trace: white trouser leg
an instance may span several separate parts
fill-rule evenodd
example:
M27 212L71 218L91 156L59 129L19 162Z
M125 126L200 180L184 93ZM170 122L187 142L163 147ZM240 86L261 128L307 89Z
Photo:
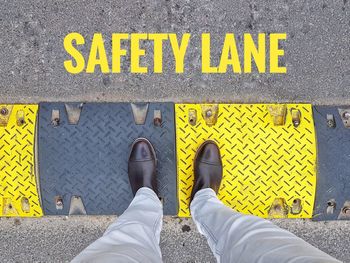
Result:
M236 262L245 263L260 262L258 263L311 262L317 263L326 262L340 262L304 241L293 234L276 226L269 221L255 216L241 214L225 206L217 197L215 193L212 189L207 188L197 192L190 206L192 216L200 233L206 236L210 247L214 254L218 262Z
M114 262L162 262L161 253L159 245L163 214L162 205L154 191L148 188L144 187L139 189L130 205L124 213L112 224L107 229L103 236L90 245L71 261L74 262L99 262L103 263Z

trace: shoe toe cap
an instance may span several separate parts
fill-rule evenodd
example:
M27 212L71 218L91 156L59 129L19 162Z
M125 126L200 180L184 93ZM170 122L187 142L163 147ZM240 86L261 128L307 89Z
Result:
M132 161L152 160L155 159L154 153L152 149L152 147L148 141L144 140L140 140L136 142L135 142L132 148L129 159Z
M221 164L221 158L220 151L216 143L212 142L207 142L202 148L200 152L198 157L203 161L215 164Z

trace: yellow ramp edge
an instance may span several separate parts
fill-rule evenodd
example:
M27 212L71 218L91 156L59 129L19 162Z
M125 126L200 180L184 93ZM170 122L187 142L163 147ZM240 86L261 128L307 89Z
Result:
M312 218L316 186L316 147L315 132L312 113L312 108L310 104L286 104L282 105L272 104L218 104L217 119L214 125L210 118L215 118L215 108L216 104L175 104L176 122L176 134L179 216L184 217L190 216L189 206L194 177L193 172L193 162L197 148L206 140L210 139L216 141L220 148L224 167L223 178L218 196L227 206L245 214L250 214L265 218ZM284 125L274 125L283 119L276 115L283 113L283 107L286 115ZM292 115L300 119L300 123L295 126L292 121ZM205 112L210 108L214 109L207 117Z
M34 152L35 138L36 118L38 109L38 105L0 105L0 197L0 216L13 217L38 217L42 216L42 210L40 205L36 182Z

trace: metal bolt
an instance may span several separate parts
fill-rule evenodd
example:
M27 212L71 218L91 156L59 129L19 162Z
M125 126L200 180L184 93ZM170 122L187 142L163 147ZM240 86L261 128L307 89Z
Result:
M350 119L350 112L344 112L343 114L343 118L346 119Z
M54 127L58 126L60 122L60 119L58 118L56 118L51 121L53 122L51 122Z
M294 127L295 127L299 126L300 122L298 120L294 120L293 123Z
M154 124L155 126L159 126L160 127L162 123L162 115L160 110L154 110Z
M56 209L58 210L62 210L63 208L63 198L60 196L56 196L55 201L56 205Z
M25 124L25 120L23 118L19 118L17 121L17 125L19 126L23 126L21 125Z
M330 128L334 128L336 127L335 118L334 120L334 115L332 114L327 114L327 126Z
M189 121L190 125L194 126L195 124L196 126L197 114L197 113L195 109L189 109Z
M28 213L30 211L30 207L28 198L24 197L22 197L21 202L22 211Z
M212 116L212 111L211 110L207 110L206 113L206 117L208 117L208 118Z
M7 115L8 113L8 109L6 108L2 108L0 112L1 115Z
M293 203L291 209L291 213L293 214L297 214L301 213L302 209L301 200L298 198L297 198L293 200Z
M292 123L295 128L296 128L300 125L301 119L301 114L300 110L295 108L291 108L290 112L291 112L292 119Z
M330 128L335 128L336 124L335 123L334 115L332 114L327 114L327 126Z
M154 125L157 126L161 126L161 124L162 120L159 118L154 118Z
M282 206L280 205L277 205L273 206L273 209L276 211L281 212L282 210Z
M327 214L333 214L336 207L336 203L335 199L330 199L327 203L327 208L326 210Z
M327 204L328 206L332 206L335 207L335 202L333 201L328 201Z
M342 210L343 213L346 214L350 214L350 207L344 207Z

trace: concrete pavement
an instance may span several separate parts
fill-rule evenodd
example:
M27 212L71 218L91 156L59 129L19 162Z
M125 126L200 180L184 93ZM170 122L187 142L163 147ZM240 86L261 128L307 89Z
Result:
M101 236L106 228L116 218L112 216L77 216L73 217L46 217L38 219L12 219L0 218L0 231L1 235L0 242L1 251L0 258L1 262L68 262L83 249L96 239ZM161 235L161 246L164 262L216 262L205 240L198 232L191 219L185 219L165 217L163 223L163 229ZM313 245L344 262L350 262L350 256L348 230L350 226L350 222L343 221L323 222L312 222L308 220L273 220L277 225L288 230L307 241Z
M349 50L350 18L350 1L315 0L277 1L199 0L162 0L130 1L126 0L82 1L4 0L1 5L0 12L0 89L2 102L75 101L201 101L266 102L311 102L317 104L350 104L350 54ZM100 32L106 37L105 44L109 58L111 46L110 40L112 32L174 32L180 34L187 32L192 34L186 57L184 74L173 74L173 59L169 44L164 46L164 73L139 75L127 73L115 74L88 74L70 75L64 70L63 61L69 58L63 47L63 39L69 32L80 32L87 40L87 44L80 50L87 57L93 33ZM244 32L256 33L287 32L287 40L282 46L285 51L285 57L281 62L287 66L287 74L201 74L200 63L200 34L204 32L210 32L212 36L212 48L213 64L218 63L225 33L234 33L241 39ZM152 47L148 44L142 46L151 52L142 63L152 66L153 60ZM130 61L128 57L123 63L124 71L129 72ZM242 50L242 41L238 40L238 48Z

